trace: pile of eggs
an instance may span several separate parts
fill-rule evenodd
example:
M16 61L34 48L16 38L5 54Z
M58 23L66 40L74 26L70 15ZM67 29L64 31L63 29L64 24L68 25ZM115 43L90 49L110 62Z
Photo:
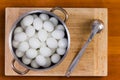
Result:
M65 53L67 49L68 41L66 37L65 36L65 29L63 25L59 23L59 21L54 17L50 17L49 15L41 13L42 14L36 15L38 14L33 14L25 16L20 22L20 25L18 26L14 29L12 45L15 49L15 53L18 58L20 58L25 65L29 65L32 68L40 68L40 67L44 68L52 66L54 64L58 63L62 57Z

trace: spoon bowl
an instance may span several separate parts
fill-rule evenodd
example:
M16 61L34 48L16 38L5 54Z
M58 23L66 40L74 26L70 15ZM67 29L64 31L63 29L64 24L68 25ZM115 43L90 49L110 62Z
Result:
M95 33L99 33L103 30L104 26L103 21L99 20L100 19L96 19L94 20L93 20L91 24L92 28L92 31L93 33L96 29L97 32Z

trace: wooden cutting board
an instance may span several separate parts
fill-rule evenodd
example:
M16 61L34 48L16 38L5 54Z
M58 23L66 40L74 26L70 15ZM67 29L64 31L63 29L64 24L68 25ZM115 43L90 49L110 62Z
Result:
M65 59L57 66L51 69L43 71L34 71L30 70L26 75L23 76L64 76L67 69L71 62L75 56L79 51L84 44L90 34L91 29L90 27L90 23L92 19L101 19L104 23L105 27L103 31L99 34L95 36L91 43L89 45L82 57L79 63L75 69L72 73L71 76L107 76L107 52L108 46L107 42L108 38L108 34L107 15L107 9L105 8L64 8L68 13L69 14L69 18L66 24L69 30L70 34L71 41L70 45L70 49ZM5 23L5 75L10 76L20 76L14 72L11 67L11 62L14 57L12 55L9 49L9 45L8 43L9 37L9 33L13 24L18 18L20 16L25 13L29 11L42 9L44 10L48 10L48 11L52 8L6 8ZM19 70L23 70L25 69L16 62L16 66ZM57 11L54 13L63 18L63 14L58 11Z

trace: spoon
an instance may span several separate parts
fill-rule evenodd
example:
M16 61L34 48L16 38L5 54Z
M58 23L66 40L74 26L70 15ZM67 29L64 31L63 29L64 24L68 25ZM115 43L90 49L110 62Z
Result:
M96 20L93 20L92 24L91 27L92 25L92 30L90 35L84 46L82 48L77 55L70 65L65 75L68 77L69 77L71 73L74 69L75 67L78 63L80 59L83 54L83 53L87 47L89 43L90 43L92 39L95 35L95 34L99 33L103 30L104 26L102 21L98 19L94 19Z

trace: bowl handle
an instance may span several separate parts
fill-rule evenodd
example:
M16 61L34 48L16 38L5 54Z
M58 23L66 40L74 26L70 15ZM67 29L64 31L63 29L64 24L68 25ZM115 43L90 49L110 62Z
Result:
M64 13L64 17L65 16L63 21L66 22L68 18L68 14L66 10L60 7L54 7L56 8L52 8L50 11L50 12L54 12L55 10L59 10Z
M11 65L13 70L17 73L21 75L23 75L29 72L30 69L26 69L25 71L21 71L17 69L16 69L14 64L16 60L14 59L13 58Z

